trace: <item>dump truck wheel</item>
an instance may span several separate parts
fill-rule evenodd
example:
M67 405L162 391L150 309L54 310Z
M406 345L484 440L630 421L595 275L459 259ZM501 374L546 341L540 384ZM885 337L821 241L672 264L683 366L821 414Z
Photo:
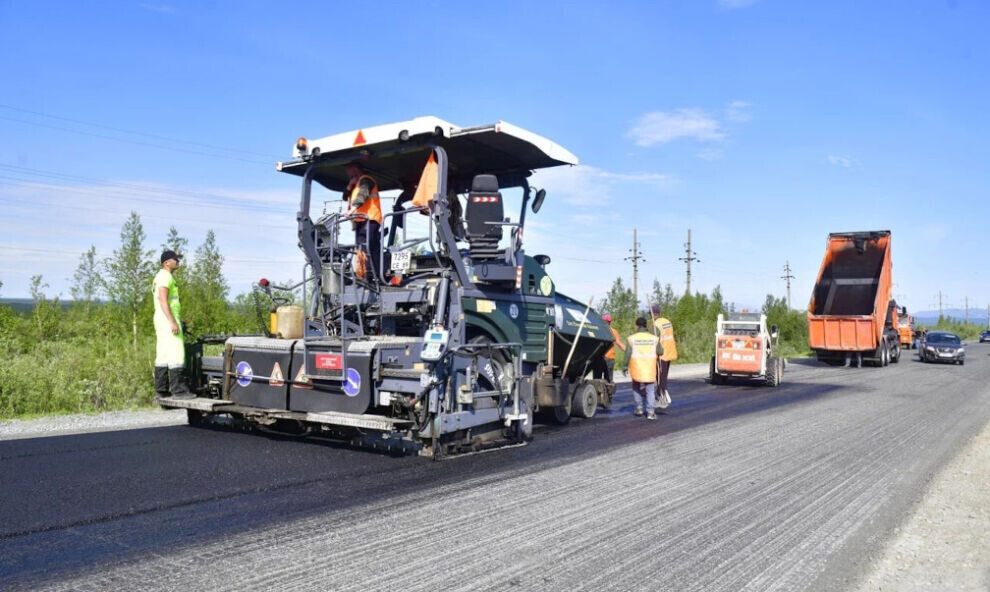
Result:
M565 425L569 422L571 415L571 403L569 399L566 405L552 408L549 413L550 418L556 425Z
M894 354L891 358L891 363L899 363L899 360L901 356L901 349L899 345L900 344L896 345L895 346Z
M596 390L591 383L585 382L577 387L573 396L571 406L571 415L583 418L590 418L594 416L596 412L598 404L598 395Z
M781 378L781 366L779 358L774 357L770 357L767 361L766 382L767 386L775 387L779 386Z

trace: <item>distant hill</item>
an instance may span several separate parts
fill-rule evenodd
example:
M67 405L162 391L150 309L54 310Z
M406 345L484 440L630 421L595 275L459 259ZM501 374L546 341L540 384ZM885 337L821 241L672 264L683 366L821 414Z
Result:
M919 323L930 324L935 324L938 320L939 314L939 310L929 311L921 311L913 312L909 310L909 313L917 319ZM987 310L971 308L969 311L969 322L974 323L987 325ZM943 309L943 315L958 321L962 321L966 319L966 311L963 309Z

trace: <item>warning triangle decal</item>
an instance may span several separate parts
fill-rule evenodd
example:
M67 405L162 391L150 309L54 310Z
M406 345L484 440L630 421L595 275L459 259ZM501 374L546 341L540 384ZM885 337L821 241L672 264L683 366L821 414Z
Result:
M302 365L296 375L293 381L293 386L297 388L309 389L313 388L310 379L306 376L305 371L305 365Z
M366 143L366 140L362 130L359 130L352 145L353 146L361 145Z
M284 386L284 379L280 365L276 362L271 373L270 381L269 382L270 386Z

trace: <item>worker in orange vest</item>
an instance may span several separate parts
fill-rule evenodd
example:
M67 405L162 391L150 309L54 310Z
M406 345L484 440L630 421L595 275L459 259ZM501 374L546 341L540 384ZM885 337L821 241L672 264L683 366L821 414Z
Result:
M648 323L644 317L640 317L635 320L637 332L627 338L627 343L630 350L624 362L623 374L627 376L631 374L635 407L634 415L642 416L644 412L644 398L647 420L656 420L655 410L657 371L657 360L663 352L659 337L645 331Z
M654 319L654 327L659 337L663 352L660 357L657 393L658 399L658 408L665 409L671 404L671 398L667 388L668 376L671 362L678 358L677 348L671 321L661 316L662 311L661 306L659 304L651 306L651 313Z
M627 351L626 345L618 332L612 325L612 318L610 314L605 314L601 317L608 325L613 337L613 344L604 355L604 367L596 369L594 375L596 379L603 378L610 383L614 382L614 371L616 352L616 346L623 352Z
M360 165L353 163L346 166L349 182L344 192L344 197L348 204L346 215L352 220L357 248L364 256L358 255L355 264L355 270L358 277L363 279L367 274L367 264L361 265L361 259L369 259L376 276L380 277L379 261L381 254L381 236L382 212L377 183L374 178L366 174Z

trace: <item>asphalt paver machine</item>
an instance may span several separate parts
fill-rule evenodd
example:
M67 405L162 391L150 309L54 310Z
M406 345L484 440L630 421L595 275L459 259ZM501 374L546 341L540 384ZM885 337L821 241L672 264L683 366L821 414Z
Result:
M525 254L523 238L527 212L538 213L547 193L533 190L528 181L534 169L577 164L577 158L559 145L506 122L463 128L431 116L373 127L312 140L298 139L292 161L278 163L276 169L302 178L298 221L299 244L307 270L302 337L234 336L221 338L222 356L198 356L190 364L196 399L159 399L161 406L188 409L190 423L220 422L341 439L358 445L438 456L527 441L537 416L562 425L573 416L588 417L611 402L615 385L587 378L612 343L611 331L592 309L558 292L547 271L550 256ZM379 192L395 194L391 209L383 208L379 255L370 242L359 249L350 234L353 221L338 211L311 218L314 184L335 192L348 188L350 164L357 164L377 182ZM517 221L506 217L506 191L522 195ZM358 249L379 259L363 265Z

